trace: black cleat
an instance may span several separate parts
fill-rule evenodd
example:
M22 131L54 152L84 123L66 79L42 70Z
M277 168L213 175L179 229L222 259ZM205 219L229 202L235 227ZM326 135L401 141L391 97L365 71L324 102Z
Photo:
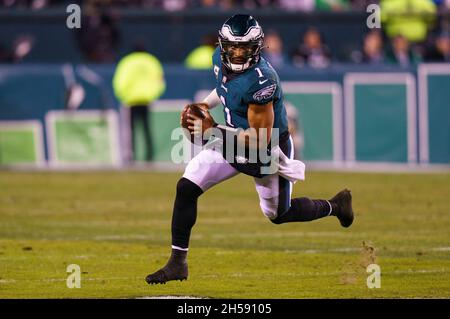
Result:
M178 280L182 281L187 280L188 276L188 265L186 261L185 257L180 258L180 256L175 255L175 257L173 252L172 255L167 263L164 267L157 271L147 276L145 280L149 284L164 284L169 281Z
M349 189L345 189L341 191L330 200L330 204L334 204L338 207L336 214L334 214L339 220L341 225L346 228L350 226L353 222L354 218L354 214L352 208L352 197Z

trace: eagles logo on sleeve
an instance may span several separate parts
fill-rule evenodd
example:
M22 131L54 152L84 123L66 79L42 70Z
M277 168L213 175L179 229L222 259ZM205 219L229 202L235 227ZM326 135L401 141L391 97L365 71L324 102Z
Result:
M254 93L253 97L255 101L261 101L269 99L273 96L276 90L276 84L273 84L271 85L259 90L255 93Z

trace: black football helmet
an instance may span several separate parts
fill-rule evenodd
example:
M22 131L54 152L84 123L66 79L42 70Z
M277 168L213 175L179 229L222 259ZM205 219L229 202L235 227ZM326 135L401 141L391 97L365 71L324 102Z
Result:
M239 73L244 71L259 61L260 55L264 40L264 34L261 27L255 19L251 16L238 14L233 16L227 20L219 31L219 35L218 39L221 52L221 58L222 62L230 71Z

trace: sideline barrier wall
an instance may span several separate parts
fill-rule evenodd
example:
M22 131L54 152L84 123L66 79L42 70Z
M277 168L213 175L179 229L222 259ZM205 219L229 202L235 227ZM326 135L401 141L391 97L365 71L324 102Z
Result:
M450 64L420 64L417 70L413 68L403 69L385 65L375 68L340 65L324 70L298 69L283 69L279 72L286 101L297 110L297 119L304 133L304 146L298 155L308 163L347 163L443 164L450 166ZM84 166L122 166L122 140L120 136L123 119L117 115L122 110L112 91L111 82L114 66L75 65L74 70L75 79L85 90L85 99L77 111L71 111L72 117L63 116L66 88L63 72L64 65L0 65L0 166L29 165L41 166L49 163L51 167ZM179 125L179 112L186 103L193 100L199 100L213 88L214 79L211 71L191 71L175 65L166 65L165 70L167 89L161 100L153 103L150 120L156 162L171 162L171 149L177 141L171 139L171 131ZM224 123L223 109L219 106L211 111L218 122ZM92 81L92 77L86 77L87 70L95 74L99 81ZM137 155L142 154L142 140L138 139ZM84 122L74 121L83 114ZM93 117L92 123L86 123L86 117ZM20 133L10 129L21 126ZM64 149L67 143L73 147ZM74 151L80 146L79 154Z
M47 143L49 151L49 163L51 167L84 166L120 166L121 162L119 136L119 125L117 112L113 110L98 111L92 110L86 111L51 111L47 113L45 119L47 131Z
M415 81L413 75L406 73L348 73L344 77L346 117L346 159L351 162L358 161L415 163L417 159L416 126L416 104Z
M426 164L431 163L441 163L450 164L450 64L423 64L418 67L418 79L419 109L418 113L419 119L419 137L420 163Z
M27 121L0 121L0 165L34 165L41 166L45 163L43 134L42 125L39 120L29 120Z
M343 137L342 116L343 112L342 103L342 89L340 84L336 82L283 82L282 86L286 102L291 103L298 110L297 117L301 132L304 136L303 149L296 152L302 151L300 157L314 161L343 161Z

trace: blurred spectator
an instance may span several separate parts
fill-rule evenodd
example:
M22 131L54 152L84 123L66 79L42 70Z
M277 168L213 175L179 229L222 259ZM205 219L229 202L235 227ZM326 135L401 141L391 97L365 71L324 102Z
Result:
M0 46L0 62L11 63L15 63L20 62L32 51L34 44L34 37L27 35L17 36L14 41L11 49L6 47Z
M383 63L385 59L384 54L383 42L383 38L381 32L377 30L372 30L366 34L363 41L363 45L362 52L358 51L352 53L352 58L353 62L359 63L376 64Z
M299 11L310 12L314 10L315 8L315 4L316 0L278 0L278 6L282 9L290 11Z
M240 9L245 9L250 10L265 7L271 7L275 6L278 0L189 0L189 6L192 7L215 8L219 8L223 10Z
M433 46L428 50L425 56L425 61L436 62L450 62L450 33L444 32L437 36L433 42Z
M13 56L14 62L19 62L23 60L31 51L34 45L34 39L32 36L28 36L24 35L26 36L20 36L15 39L13 46Z
M436 5L430 0L382 0L381 5L381 18L388 37L391 38L401 35L405 37L410 43L419 43L425 41L429 30L433 26L436 16Z
M350 8L350 4L349 0L316 0L315 9L321 11L340 11L349 10Z
M96 63L110 63L116 61L116 53L119 43L120 38L119 33L114 17L105 11L98 13L94 13L91 15L84 17L85 18L82 22L82 27L77 31L78 41L82 52L86 61Z
M222 10L230 10L234 9L239 6L239 4L237 0L218 0L219 3Z
M416 64L420 62L420 57L411 50L409 42L407 38L401 35L399 35L391 39L391 47L386 56L386 59L388 62L395 63L403 67L407 67L412 64Z
M128 121L130 128L126 130L125 135L130 136L125 143L124 152L125 161L129 162L138 160L136 153L138 136L141 136L145 142L145 161L152 161L153 155L152 138L150 134L150 113L148 110L151 103L159 98L164 93L165 89L164 71L161 62L154 56L148 53L142 45L138 44L131 53L121 59L116 68L113 78L113 88L115 94L123 106L129 109L130 120ZM143 127L143 132L135 130L138 127Z
M34 10L38 10L46 8L50 6L63 5L65 4L81 2L80 0L76 1L76 0L68 2L70 0L0 0L0 7L8 7L12 8L13 7L28 8Z
M308 66L315 68L325 68L330 64L331 60L331 55L329 50L323 42L322 37L318 30L314 28L309 28L305 33L303 37L303 43L299 44L295 50L292 56L292 62L295 66L299 67Z
M350 2L351 8L352 10L361 12L365 12L367 11L367 7L372 4L379 4L379 0L351 0Z
M264 40L265 44L265 48L262 53L265 59L270 62L270 64L276 68L285 66L287 59L283 51L283 44L282 40L279 35L276 31L270 30L265 36Z
M187 1L189 0L164 0L162 8L168 11L179 11L185 9L187 6Z
M234 8L237 6L236 1L237 0L190 0L189 5L189 7L197 7L208 9L216 9L229 10Z
M441 7L439 8L446 10L444 9L449 9L450 7L450 0L433 0L433 2L437 5L435 6Z
M205 35L202 39L202 45L196 48L188 54L187 58L186 58L184 63L187 68L192 69L210 69L213 65L212 60L212 56L216 47L217 40L217 36L212 34L208 34L210 35Z
M237 0L239 1L235 1L235 3L236 5L249 10L258 8L274 6L276 4L277 0Z
M193 0L191 3L191 7L200 7L208 9L216 9L220 8L220 6L218 2L218 0Z

